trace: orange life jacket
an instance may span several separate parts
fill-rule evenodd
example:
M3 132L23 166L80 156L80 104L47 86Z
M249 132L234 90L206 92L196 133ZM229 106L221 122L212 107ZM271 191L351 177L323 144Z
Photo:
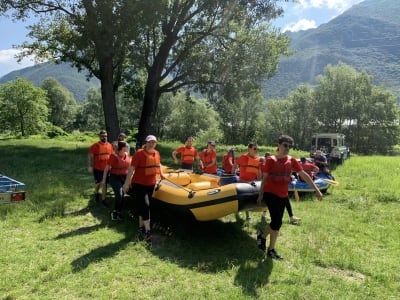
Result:
M195 148L191 147L189 150L186 146L182 155L182 156L181 160L186 163L193 163L194 159L194 156Z
M291 181L292 164L291 163L291 156L287 156L287 158L285 162L280 161L275 155L273 155L269 157L275 162L273 165L272 170L268 173L268 177L271 181L272 182L278 184L289 184Z
M138 168L145 168L145 175L151 175L160 174L160 156L158 152L156 151L152 153L148 153L147 151L143 150L142 151L146 158L146 161L144 166L138 166Z
M240 167L245 169L243 170L247 173L253 173L257 175L259 174L259 158L257 157L250 157L250 156L246 154L247 158L247 165L240 166Z

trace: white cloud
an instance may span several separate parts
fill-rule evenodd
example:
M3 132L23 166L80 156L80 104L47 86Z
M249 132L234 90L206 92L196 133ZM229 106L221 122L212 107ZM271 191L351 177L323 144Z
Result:
M352 6L361 2L365 0L299 0L298 4L296 6L301 9L304 10L312 8L322 8L335 10L340 13L341 13L348 9Z
M5 75L12 71L20 69L31 66L35 64L34 59L33 57L29 57L25 58L20 62L18 64L17 59L15 56L17 54L22 50L12 49L8 49L6 50L0 50L0 77Z
M295 23L290 23L284 27L283 32L287 31L296 32L301 30L305 30L313 28L316 28L317 26L316 22L314 20L302 19Z

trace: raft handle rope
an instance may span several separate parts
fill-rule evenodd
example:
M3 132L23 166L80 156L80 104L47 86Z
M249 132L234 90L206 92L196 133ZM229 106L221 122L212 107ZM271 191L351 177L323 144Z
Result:
M177 187L182 189L187 192L188 192L188 197L189 199L193 198L196 192L192 190L186 188L182 186L177 184L165 177L163 178L165 179L161 179L157 184L155 188L155 191L158 191L161 186L161 181L164 180L165 180L171 183Z

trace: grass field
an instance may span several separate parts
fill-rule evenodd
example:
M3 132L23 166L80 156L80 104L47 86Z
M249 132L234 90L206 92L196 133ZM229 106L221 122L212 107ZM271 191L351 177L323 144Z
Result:
M0 206L0 299L399 299L400 291L400 192L398 188L400 181L400 157L353 157L333 171L340 185L329 189L321 203L310 197L302 197L300 202L292 202L294 213L303 218L299 226L290 225L286 214L276 249L285 257L285 261L270 261L256 246L255 238L257 229L264 226L259 212L252 212L253 223L249 224L233 215L209 223L195 223L182 220L172 220L168 223L154 223L154 243L151 248L137 238L137 222L129 219L119 222L111 222L109 210L98 206L92 201L93 179L87 172L87 149L95 137L72 137L62 140L34 139L0 139L0 173L26 183L27 200L23 203ZM160 143L158 147L162 155L162 162L168 165L172 163L171 153L177 145ZM306 153L295 152L295 157ZM112 201L111 189L108 200Z

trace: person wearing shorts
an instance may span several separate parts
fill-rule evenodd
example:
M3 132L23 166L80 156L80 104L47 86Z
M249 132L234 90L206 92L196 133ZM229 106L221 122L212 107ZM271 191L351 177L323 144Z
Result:
M265 164L261 165L262 176L260 190L257 202L260 206L263 200L267 205L271 220L264 230L257 235L257 244L260 250L267 252L267 256L274 259L284 259L275 249L275 246L282 223L283 216L286 204L288 200L288 185L291 181L291 175L294 170L316 191L317 199L322 200L322 194L311 178L302 168L299 162L293 157L288 154L294 143L293 139L287 135L281 135L278 139L278 146L277 153L266 158ZM270 241L268 249L266 246L266 239L269 234Z

